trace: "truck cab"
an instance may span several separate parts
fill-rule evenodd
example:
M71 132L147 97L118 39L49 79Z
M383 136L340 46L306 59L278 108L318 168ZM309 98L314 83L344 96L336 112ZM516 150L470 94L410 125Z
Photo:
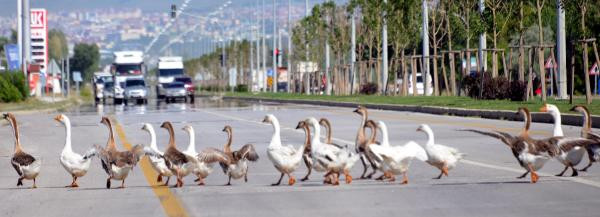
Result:
M184 70L184 66L182 57L174 56L169 57L159 57L158 65L157 80L156 90L157 98L161 99L165 98L166 94L166 87L170 84L176 81L176 78L185 76Z
M114 52L114 61L111 68L114 78L114 86L113 97L115 104L119 104L123 103L126 99L125 88L126 83L128 79L143 80L146 70L144 65L143 56L143 52L139 51L121 51L117 52ZM141 99L145 102L146 96Z

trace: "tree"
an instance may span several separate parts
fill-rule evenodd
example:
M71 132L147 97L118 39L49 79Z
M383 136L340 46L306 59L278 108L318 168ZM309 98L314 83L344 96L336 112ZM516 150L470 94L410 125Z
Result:
M99 67L100 55L98 46L95 44L80 43L75 45L74 50L74 54L71 60L71 72L76 71L80 71L85 82L86 81L90 80L92 75Z
M389 34L389 38L393 47L393 58L401 60L401 66L396 68L402 68L402 86L401 90L403 96L408 93L407 87L408 75L408 70L406 70L406 64L404 55L406 49L416 48L417 44L411 43L419 40L419 34L421 27L420 19L421 15L419 0L397 0L393 1L389 1L388 5L386 5L386 17L388 25ZM395 85L397 78L398 71L393 69L390 72L394 74L388 77L393 78Z
M494 49L498 49L498 37L505 34L508 29L508 24L510 20L509 12L514 10L514 5L504 0L486 0L486 6L490 9L486 11L486 18L487 23L491 23L491 32L493 33L488 35L491 37ZM498 74L498 65L497 60L498 58L496 50L492 54L492 74L495 78Z
M64 58L68 56L68 46L66 38L63 32L59 30L53 29L48 32L48 47L49 57L50 59L59 60Z
M479 13L474 13L478 5L478 0L457 0L457 4L453 5L458 8L456 16L459 20L461 25L462 31L458 31L457 34L465 39L466 63L466 73L471 73L471 53L470 49L471 43L471 39L481 34L484 30L484 24L483 24Z

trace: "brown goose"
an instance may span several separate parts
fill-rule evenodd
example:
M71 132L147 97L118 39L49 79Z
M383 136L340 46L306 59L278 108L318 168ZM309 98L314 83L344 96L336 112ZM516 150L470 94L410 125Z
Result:
M552 137L545 139L534 139L530 137L528 132L531 122L531 118L529 110L527 108L521 107L518 112L524 116L525 122L525 127L517 137L504 132L496 131L489 132L470 129L463 131L469 131L493 137L499 139L509 147L521 166L528 171L518 178L522 178L526 176L529 171L531 174L531 182L534 183L538 182L539 177L536 172L537 170L541 169L548 160L571 150L575 147L582 146L587 146L596 142L595 141L581 138L556 137Z
M303 129L305 133L304 152L303 156L303 160L308 170L308 171L305 177L300 180L304 181L308 180L310 175L312 171L312 163L313 165L311 154L311 145L310 138L311 140L310 128L308 124L304 121L300 121L296 127L296 129Z
M166 163L169 168L172 172L177 178L177 182L174 187L183 187L183 178L190 173L193 169L193 163L189 163L190 161L186 155L177 149L175 142L174 130L171 122L167 121L162 123L161 128L165 128L169 134L169 140L167 148L165 151L163 156L167 163Z
M369 179L376 173L378 166L374 161L373 158L366 154L367 149L368 145L368 139L366 136L365 128L368 118L368 113L367 108L362 106L358 106L358 108L352 112L361 115L361 121L355 142L355 146L356 152L360 155L360 159L362 163L363 167L363 172L361 175L360 179L365 179L365 178ZM368 169L367 165L367 161L371 165L372 171L369 175L365 176Z
M587 169L592 166L593 163L598 161L598 157L600 156L600 134L595 133L591 131L592 125L592 121L590 113L587 107L578 105L570 109L570 111L577 111L583 114L583 125L581 131L581 136L584 138L591 139L599 142L586 147L588 155L589 161L589 164L579 171L587 172Z
M106 185L107 189L111 187L111 179L116 180L121 180L121 184L120 188L125 188L124 182L130 172L144 154L144 150L142 145L135 145L130 151L117 151L116 144L114 137L112 122L108 117L102 117L101 123L107 126L109 130L109 137L105 148L100 147L99 145L95 145L98 157L101 159L102 166L108 176Z
M40 172L41 164L42 164L40 159L37 159L31 155L23 151L22 147L20 143L20 138L18 126L15 116L11 113L7 113L3 115L10 124L13 129L13 133L15 138L14 153L12 158L11 163L13 167L19 175L17 186L23 186L22 180L24 179L33 180L33 184L32 188L37 188L36 183L36 178Z
M243 177L245 182L247 182L248 165L247 162L250 161L254 162L258 160L259 157L255 150L254 146L251 144L247 144L243 146L237 151L232 151L231 148L233 134L231 126L224 126L223 132L227 132L228 136L227 142L225 143L223 151L216 149L212 148L208 148L199 153L198 157L202 162L210 163L219 162L222 168L224 173L228 175L228 183L225 185L231 185L231 179L240 179Z

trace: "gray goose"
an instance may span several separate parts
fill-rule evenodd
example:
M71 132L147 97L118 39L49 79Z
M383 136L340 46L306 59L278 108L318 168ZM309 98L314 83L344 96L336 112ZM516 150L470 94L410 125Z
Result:
M595 141L581 138L557 137L552 137L544 139L534 139L529 136L529 129L531 122L531 118L529 110L527 108L521 107L518 112L524 116L525 122L525 127L519 135L513 136L507 133L499 131L495 131L489 132L470 129L461 131L469 131L496 138L500 140L508 146L521 166L527 170L523 175L517 178L523 178L529 173L531 173L531 182L534 183L538 182L539 177L536 172L537 170L541 169L548 160L571 150L575 147L581 146L585 147L595 143Z
M198 156L199 160L208 163L220 162L219 163L224 173L228 175L228 181L227 186L231 185L231 179L240 179L243 177L245 182L247 182L248 165L248 161L256 162L259 158L259 157L255 150L254 146L251 144L246 144L236 151L232 151L231 148L233 134L231 126L226 125L222 131L228 134L227 142L225 143L223 151L213 148L205 148Z
M107 117L102 117L101 123L105 125L109 130L109 137L105 148L95 145L98 157L100 158L103 169L109 177L107 179L106 188L111 188L111 179L116 180L121 180L121 186L118 188L125 188L125 180L130 172L144 154L144 149L142 145L135 145L131 150L125 151L118 151L116 147L116 141L115 143L113 128L111 120Z
M360 159L363 166L363 172L361 175L360 179L370 179L376 172L380 165L377 165L372 156L367 153L368 145L368 139L365 131L366 125L368 118L368 112L367 108L362 106L358 106L358 108L352 112L361 115L361 122L356 136L355 143L356 152L360 155ZM368 169L367 165L367 161L369 163L373 171L369 175L365 176Z
M307 181L312 171L312 167L313 161L312 163L311 148L311 139L310 128L308 124L304 121L300 121L296 127L296 129L303 129L305 133L305 138L304 149L303 160L308 170L308 171L305 177L300 180L302 181Z
M193 169L193 165L185 154L178 150L175 143L174 132L173 126L170 121L166 121L162 123L161 128L165 128L169 134L169 141L167 149L165 151L163 156L166 161L167 166L177 178L177 182L174 187L183 187L183 177L189 174Z
M20 138L18 126L15 116L11 113L7 113L3 115L10 124L13 129L13 133L15 138L14 152L11 161L13 167L19 176L17 186L23 186L22 180L24 179L33 180L33 184L32 188L37 188L36 182L36 178L39 174L41 166L41 160L34 157L23 150L20 142Z
M587 145L586 150L588 154L589 163L584 168L578 171L587 172L588 168L592 166L593 163L598 161L598 157L600 156L600 134L592 132L592 121L591 116L589 110L584 106L578 105L571 108L570 111L577 111L583 114L583 125L581 131L581 136L584 138L591 139L599 142L588 146Z

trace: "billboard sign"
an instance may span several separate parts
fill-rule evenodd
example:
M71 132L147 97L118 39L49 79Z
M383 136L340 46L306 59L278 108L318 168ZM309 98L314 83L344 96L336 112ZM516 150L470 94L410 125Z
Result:
M46 70L48 65L48 30L47 13L46 9L35 8L30 10L30 26L31 40L30 44L31 56L32 62L40 65L43 70Z
M8 66L8 70L12 71L15 70L19 70L20 66L20 57L18 47L16 44L5 44L4 47L5 54Z

